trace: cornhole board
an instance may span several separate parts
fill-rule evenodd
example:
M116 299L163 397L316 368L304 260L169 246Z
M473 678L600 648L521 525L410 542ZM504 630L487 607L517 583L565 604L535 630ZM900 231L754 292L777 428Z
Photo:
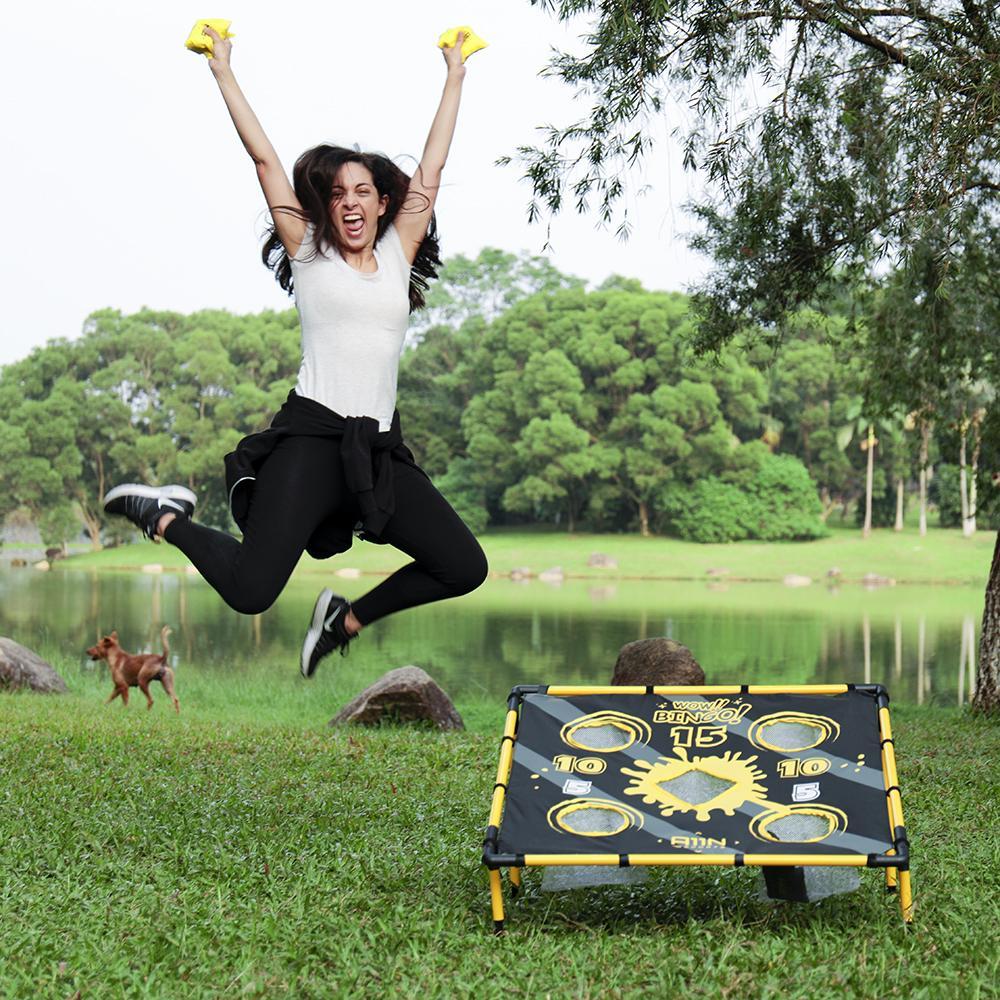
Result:
M887 888L898 892L903 921L910 923L913 912L909 858L886 691L880 684L790 686L614 687L516 686L510 694L483 854L489 876L495 932L502 933L504 917L501 869L507 868L515 895L525 866L591 865L863 866L885 868Z

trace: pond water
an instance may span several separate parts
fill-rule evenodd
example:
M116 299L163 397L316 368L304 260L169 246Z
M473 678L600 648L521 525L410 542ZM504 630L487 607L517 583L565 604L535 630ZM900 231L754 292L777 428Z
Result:
M665 635L689 645L712 683L784 683L883 682L896 703L956 705L970 701L984 595L978 588L901 586L866 592L861 586L790 588L779 585L625 581L614 583L570 581L556 587L536 580L524 584L492 579L475 593L455 601L414 609L373 624L352 647L350 661L366 677L409 663L424 667L455 698L487 697L501 701L514 683L608 683L619 646L633 639ZM248 618L231 611L201 579L184 573L157 574L5 569L0 570L0 632L56 662L86 668L85 648L114 627L127 650L157 649L160 625L170 624L172 661L196 670L240 672L261 664L279 664L296 671L299 647L317 591L326 584L354 598L378 582L375 576L331 582L321 575L297 576L269 612Z

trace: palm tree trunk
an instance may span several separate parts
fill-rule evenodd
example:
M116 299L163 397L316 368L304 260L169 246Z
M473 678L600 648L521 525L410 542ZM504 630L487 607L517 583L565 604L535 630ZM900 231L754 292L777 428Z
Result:
M959 478L961 513L961 518L963 529L963 534L967 534L966 528L969 516L968 483L966 461L966 437L968 425L964 411L959 426L960 435L959 440L959 466L960 474Z
M927 472L929 456L929 446L931 431L931 422L923 417L920 421L919 482L919 499L920 503L919 520L919 533L922 537L927 535L927 493L928 479Z
M971 423L973 434L973 445L968 486L968 516L963 522L963 534L967 537L974 535L977 529L976 521L977 513L977 486L978 468L981 446L981 414L974 414Z
M872 502L874 457L875 437L873 424L869 424L867 438L867 459L866 482L865 515L863 531L863 537L869 537L872 529Z

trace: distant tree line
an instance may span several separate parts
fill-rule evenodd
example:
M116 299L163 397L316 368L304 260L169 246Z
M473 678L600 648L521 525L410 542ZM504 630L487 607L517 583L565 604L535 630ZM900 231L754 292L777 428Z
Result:
M594 291L538 258L484 249L476 259L452 258L416 320L400 369L399 404L405 437L428 472L477 532L490 525L549 524L563 529L671 534L699 541L820 537L831 514L870 510L871 524L902 526L903 507L937 468L923 502L936 501L944 525L994 522L988 471L997 467L996 431L985 417L986 384L949 386L948 406L885 414L865 404L867 359L845 346L852 306L845 293L794 313L778 342L737 341L710 355L694 353L695 318L684 294L645 291L636 281L613 278ZM265 426L294 383L300 357L295 311L238 316L218 310L183 315L145 310L128 316L108 309L90 316L79 339L54 341L0 371L0 465L4 470L0 517L21 509L37 520L47 544L58 544L86 529L96 546L122 530L104 518L99 499L110 485L123 480L181 481L198 491L203 521L230 527L220 460L244 434Z

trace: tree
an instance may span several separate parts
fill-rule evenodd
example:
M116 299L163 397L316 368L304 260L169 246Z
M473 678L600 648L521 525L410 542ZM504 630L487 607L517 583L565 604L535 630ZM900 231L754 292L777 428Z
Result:
M124 480L185 481L198 490L200 519L221 525L229 522L222 471L222 455L244 434L264 426L290 388L299 360L298 334L294 311L238 317L217 310L187 315L146 310L130 315L106 309L89 317L77 341L54 341L0 372L0 412L5 414L0 451L7 486L2 513L25 506L40 525L47 543L59 543L77 532L81 520L96 548L106 524L101 501L109 486Z
M468 318L477 317L490 322L517 302L540 292L551 293L561 289L584 287L582 279L563 274L547 258L521 253L515 254L487 246L473 260L461 254L448 258L428 292L425 307L411 318L409 336L412 342L418 342L428 330L440 325L458 329Z
M910 272L931 266L946 274L961 260L971 276L995 274L1000 257L993 222L1000 196L1000 109L995 71L1000 50L1000 7L976 0L898 5L779 0L764 5L746 0L708 7L694 0L534 0L564 20L584 16L593 19L584 53L555 55L549 69L585 97L591 114L581 121L548 129L545 145L518 151L534 190L528 216L560 209L568 192L582 212L597 195L601 217L610 220L620 202L629 172L651 148L644 118L674 97L693 103L692 123L684 136L686 166L706 169L711 194L695 211L705 226L694 244L712 255L717 266L695 295L701 346L716 347L758 324L768 333L793 309L814 299L836 266L871 275L884 257L905 261ZM984 612L977 706L1000 713L1000 542L998 538ZM987 354L997 366L995 325L979 324L980 343L935 341L934 350L961 357L973 368ZM742 115L733 113L732 93L749 75L757 78L766 97ZM995 281L980 307L968 302L971 316L997 310ZM929 232L939 236L930 255L920 253ZM924 283L937 299L945 281ZM933 413L917 413L928 428Z
M628 508L641 534L650 534L661 511L660 499L669 482L688 483L722 469L740 442L735 429L757 435L765 389L763 377L735 352L724 352L715 363L696 357L687 343L691 312L683 295L616 290L588 293L572 290L525 299L488 326L456 372L475 391L461 418L468 456L475 461L487 496L497 497L501 509L541 516L562 513L574 527L584 509L605 512L618 503Z
M42 352L36 351L27 359L4 369L0 382L0 411L6 415L0 425L0 458L6 482L3 516L20 507L26 508L38 524L45 545L62 545L80 530L74 504L80 504L92 538L96 542L88 507L89 494L84 481L86 431L90 428L90 421L85 422L86 406L83 387L65 373L70 346L59 342L42 357Z
M779 348L755 347L750 354L769 380L765 440L773 448L794 454L802 461L817 484L822 505L821 519L825 521L837 506L845 509L861 491L860 474L851 444L856 420L861 411L859 358L845 346L849 318L834 302L824 303L825 310L806 307L796 311L783 325Z
M1000 193L1000 114L996 100L995 64L1000 50L1000 9L978 1L897 4L779 0L765 4L749 0L707 6L698 0L531 0L564 21L587 18L590 26L582 54L556 53L546 71L574 88L590 113L577 122L546 127L543 145L521 148L517 155L533 188L528 217L559 211L568 200L586 212L595 198L598 214L627 232L630 220L620 210L628 178L652 149L646 121L674 100L692 106L683 139L685 166L706 171L710 196L695 209L705 228L696 244L713 256L718 267L696 295L701 343L717 346L742 329L771 326L794 307L812 300L836 264L868 269L882 252L906 253L919 240L920 222L930 213L941 213L949 226L967 205L995 204Z
M460 420L478 382L467 377L471 372L462 362L474 349L487 324L520 301L535 294L583 287L582 280L559 272L548 259L521 253L516 255L494 248L483 248L474 260L461 255L449 258L427 294L427 306L411 318L408 348L402 356L398 380L398 401L405 437L420 462L431 475L441 475L464 450Z

